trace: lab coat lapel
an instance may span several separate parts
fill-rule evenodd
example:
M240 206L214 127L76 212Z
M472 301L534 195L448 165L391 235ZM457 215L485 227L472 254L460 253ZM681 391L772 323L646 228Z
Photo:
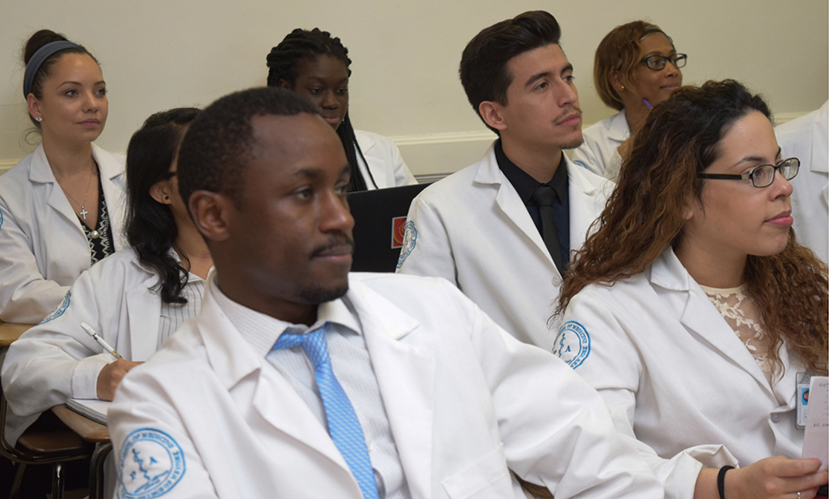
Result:
M729 360L750 374L769 395L773 395L769 382L746 347L740 341L701 288L693 279L671 249L667 249L653 264L650 277L651 282L663 288L681 294L664 301L674 313L680 317L680 321L689 331L699 336L722 354Z
M432 495L428 485L432 483L432 460L435 376L435 354L427 349L421 348L406 340L407 335L417 334L418 322L381 296L358 281L350 282L349 298L359 316L367 348L404 471L413 497L427 497Z
M130 343L130 360L137 361L144 361L152 355L157 349L159 321L146 321L147 317L159 316L161 301L160 295L156 292L147 293L147 290L155 286L159 280L155 273L148 271L137 262L132 262L147 273L147 279L132 288L125 291L124 299L129 319Z
M48 189L48 194L47 205L54 210L66 221L71 225L76 228L78 233L85 238L79 222L66 196L57 182L51 169L41 143L35 151L29 174L30 181L37 184L47 184L42 187Z
M506 218L516 226L546 258L553 272L558 276L558 271L540 234L521 199L513 186L502 173L497 162L493 145L491 145L478 167L474 182L482 184L490 185L495 193L495 199L497 210L502 212Z
M124 227L125 199L124 192L121 187L117 186L115 181L119 176L124 175L124 169L117 163L113 157L94 144L92 144L92 152L98 166L101 179L101 184L110 221L110 224L112 228L113 242L116 251L126 248L126 242L124 234L122 230L115 230L119 227Z
M563 166L567 168L569 185L569 198L570 248L572 253L580 249L587 238L587 234L580 232L579 228L586 227L590 233L590 226L605 206L595 206L598 201L597 196L599 188L593 185L584 178L582 169L574 165L563 155L565 159Z
M224 314L213 297L216 273L209 277L202 308L196 326L204 344L208 360L217 376L232 395L238 386L242 389L243 379L252 376L253 387L250 401L241 396L235 396L241 413L246 413L249 407L277 431L316 451L336 464L352 477L351 471L326 430L286 379L252 348ZM269 439L274 434L264 433L260 439ZM283 444L275 443L275 448Z

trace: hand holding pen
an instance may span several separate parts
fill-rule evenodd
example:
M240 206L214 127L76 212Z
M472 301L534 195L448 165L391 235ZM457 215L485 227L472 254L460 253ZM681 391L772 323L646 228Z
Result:
M116 360L103 368L99 373L96 384L96 395L101 400L112 401L117 387L127 372L140 363L125 360L117 351L97 334L95 330L86 323L82 323L81 326L102 348L113 356Z
M96 331L90 326L83 321L81 324L82 329L88 334L101 346L108 352L117 360L124 360L124 357L120 355L117 351L98 335Z

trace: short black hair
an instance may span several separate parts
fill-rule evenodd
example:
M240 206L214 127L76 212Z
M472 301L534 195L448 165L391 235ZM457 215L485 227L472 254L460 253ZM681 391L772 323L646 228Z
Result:
M286 90L270 87L264 87L239 91L218 99L198 115L190 126L181 145L178 162L179 191L185 205L189 207L189 199L193 192L201 190L227 194L238 208L244 203L242 196L244 172L252 157L254 138L251 121L254 116L293 116L301 113L318 114L314 106Z
M510 59L527 51L553 44L559 44L561 30L557 21L551 14L545 11L528 11L508 20L503 21L482 30L468 43L462 54L459 70L461 82L470 103L480 118L479 105L484 101L492 101L507 106L507 90L513 78L507 69L507 64ZM499 132L487 125L493 132Z

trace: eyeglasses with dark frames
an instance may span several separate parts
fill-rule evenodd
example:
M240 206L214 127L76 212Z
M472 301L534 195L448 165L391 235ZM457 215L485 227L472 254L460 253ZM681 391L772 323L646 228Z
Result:
M794 157L780 161L776 165L766 164L755 167L745 174L714 174L700 173L696 176L701 179L749 180L755 188L761 188L767 187L773 183L776 171L779 171L783 178L789 181L797 175L800 165L800 160Z
M687 54L674 54L670 56L652 55L641 60L641 62L645 63L650 70L658 71L663 70L667 62L671 62L677 69L684 67L687 61Z

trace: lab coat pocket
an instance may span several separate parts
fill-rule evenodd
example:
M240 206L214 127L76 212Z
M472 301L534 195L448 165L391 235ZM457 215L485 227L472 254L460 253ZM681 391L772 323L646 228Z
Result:
M513 497L510 474L504 456L503 443L498 448L477 461L463 470L446 479L442 483L444 489L452 499L480 499Z

